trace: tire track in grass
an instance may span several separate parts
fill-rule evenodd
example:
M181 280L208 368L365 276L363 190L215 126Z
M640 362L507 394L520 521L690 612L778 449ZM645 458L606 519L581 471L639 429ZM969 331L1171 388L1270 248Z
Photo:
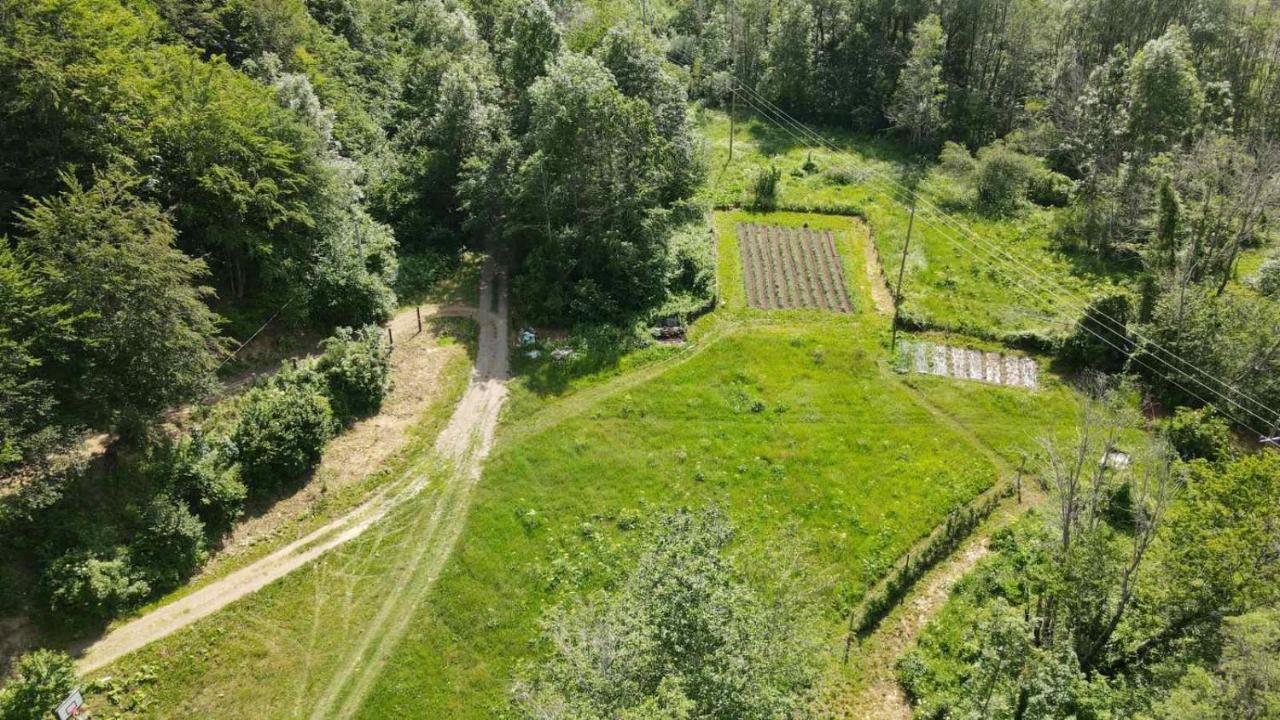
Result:
M480 315L481 337L474 377L452 418L437 440L436 451L448 473L422 532L413 534L414 547L401 579L384 600L373 618L350 649L323 696L314 704L310 717L315 720L353 717L407 628L417 607L425 600L444 567L465 524L474 489L480 479L483 462L492 448L498 419L506 396L508 372L507 325L507 294L496 280L496 270L491 259L485 263L481 292L492 287L496 298L496 311L491 312L482 298Z

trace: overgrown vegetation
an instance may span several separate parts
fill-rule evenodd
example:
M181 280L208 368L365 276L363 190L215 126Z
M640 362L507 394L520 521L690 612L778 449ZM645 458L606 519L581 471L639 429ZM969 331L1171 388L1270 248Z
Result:
M372 413L378 408L388 383L387 350L376 327L355 332L342 328L324 344L324 353L316 360L285 369L241 395L221 401L205 423L176 439L162 434L106 470L74 465L54 467L15 490L0 513L6 574L15 564L38 578L34 593L19 593L18 610L25 602L50 627L73 630L96 629L158 594L174 589L201 567L210 549L241 514L248 496L271 497L315 468L324 446L339 424ZM55 534L40 531L48 522L65 529Z
M1046 509L993 540L997 555L964 583L913 651L899 663L899 676L922 716L978 713L990 717L1266 717L1268 691L1244 691L1211 698L1207 693L1217 683L1233 690L1250 681L1237 661L1244 648L1240 628L1247 623L1265 635L1270 609L1277 600L1274 577L1280 566L1266 547L1274 542L1280 465L1272 454L1233 458L1226 443L1198 451L1222 459L1217 465L1198 458L1184 463L1158 440L1148 448L1126 446L1132 460L1117 461L1121 427L1131 423L1109 395L1099 395L1084 412L1077 446L1046 445L1044 474L1052 496ZM1255 668L1274 663L1275 647L1253 644ZM1174 428L1189 422L1181 415ZM1175 428L1173 438L1188 433Z

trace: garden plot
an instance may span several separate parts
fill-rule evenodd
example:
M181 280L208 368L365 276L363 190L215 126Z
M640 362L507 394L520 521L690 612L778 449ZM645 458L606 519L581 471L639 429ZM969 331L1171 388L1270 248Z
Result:
M1038 364L1031 358L925 342L904 341L902 345L904 356L908 358L912 372L1033 389L1038 387Z
M748 306L759 309L780 309L813 308L848 313L853 309L840 257L831 231L752 224L737 224L737 234L740 242L744 281Z

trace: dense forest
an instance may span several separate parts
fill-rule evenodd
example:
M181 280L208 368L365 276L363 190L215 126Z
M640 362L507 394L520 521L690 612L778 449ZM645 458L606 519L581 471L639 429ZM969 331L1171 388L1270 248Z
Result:
M686 110L686 93L647 32L619 27L576 51L565 47L556 13L540 2L469 8L446 2L160 2L16 0L0 8L0 83L3 87L0 211L0 309L0 470L5 474L3 603L6 611L27 609L63 628L95 627L188 578L242 512L247 498L267 498L317 465L325 441L350 421L376 411L387 384L387 349L373 327L390 319L398 290L432 284L469 248L497 248L516 264L515 284L526 318L560 325L640 322L707 302L702 214L689 202L703 171ZM162 427L166 412L208 396L242 343L272 322L332 335L318 360L276 375L264 386L220 403L211 420L176 435ZM105 432L110 452L86 459L81 443ZM70 529L54 537L38 531L51 525Z
M877 139L900 149L904 204L924 176L947 190L938 202L956 216L1015 223L1030 207L1051 209L1054 252L1115 279L1063 330L1021 339L1074 377L1098 378L1076 448L1046 447L1043 474L1057 505L1047 523L1024 523L999 537L1000 559L963 588L946 630L898 665L907 692L934 717L1277 717L1279 469L1264 439L1280 430L1280 4L1255 0L0 0L0 615L30 615L51 633L89 633L191 578L254 497L269 497L314 468L329 437L378 409L387 387L388 357L380 332L405 294L436 281L472 249L502 257L521 323L575 330L628 350L668 317L681 321L717 305L709 185L719 172L698 122L707 109ZM243 343L269 322L326 336L321 353L234 397L196 427L166 428L165 414L209 397ZM703 711L719 692L749 706L796 710L788 694L806 682L790 655L757 666L769 700L746 700L708 679L701 695L665 682L645 717L747 717L746 710ZM571 687L575 666L599 660L580 648L517 684L518 703L531 718L572 699L587 714L620 711L603 680L594 690ZM1117 484L1082 459L1112 452L1133 396L1157 419L1140 488ZM693 577L699 560L656 550L603 617L643 636L666 612L647 596L663 563ZM725 548L723 519L674 516L666 542ZM755 179L754 206L772 210L782 172L770 166ZM983 627L989 641L960 647L959 626ZM742 628L764 628L776 620L752 604ZM746 594L713 562L726 597ZM903 328L949 330L903 312ZM91 437L106 437L107 452L85 459ZM987 682L981 698L964 687L974 677ZM745 639L739 655L769 654Z

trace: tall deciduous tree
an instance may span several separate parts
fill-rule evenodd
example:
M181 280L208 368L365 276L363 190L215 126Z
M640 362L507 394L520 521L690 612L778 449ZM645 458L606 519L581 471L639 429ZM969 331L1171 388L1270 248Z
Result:
M640 97L629 97L620 91L611 73L595 59L566 52L529 91L531 115L515 186L515 230L528 254L516 290L532 314L550 320L617 320L650 307L661 296L667 261L664 205L675 173L686 171L676 165L678 157L657 130L653 106Z
M51 381L51 392L61 412L100 429L129 425L206 390L225 349L218 335L218 319L205 302L211 291L198 283L207 273L203 262L188 257L175 247L175 233L167 215L153 204L139 199L135 192L142 181L119 169L100 174L88 188L67 176L64 190L56 196L34 201L20 213L17 258L50 306L60 306L72 329L64 355L42 358L42 375Z
M1200 122L1204 93L1190 58L1191 50L1186 29L1176 25L1159 38L1149 42L1134 56L1130 68L1130 130L1137 149L1148 153L1161 151L1184 139Z
M939 18L931 14L916 24L912 31L912 45L910 55L898 78L897 87L887 113L894 125L907 133L913 143L922 145L935 139L944 126L943 108L946 97L946 86L942 78L942 61L946 40Z

